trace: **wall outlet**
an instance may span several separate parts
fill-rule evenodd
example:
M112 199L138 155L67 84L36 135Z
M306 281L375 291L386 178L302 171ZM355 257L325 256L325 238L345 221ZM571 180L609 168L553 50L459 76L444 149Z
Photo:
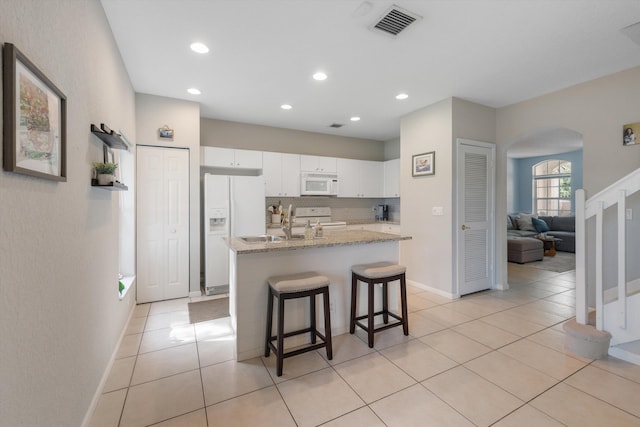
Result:
M625 215L626 220L632 220L633 218L633 213L631 208L627 209L626 208Z
M436 206L438 207L432 207L432 215L435 216L443 216L444 214L444 207Z

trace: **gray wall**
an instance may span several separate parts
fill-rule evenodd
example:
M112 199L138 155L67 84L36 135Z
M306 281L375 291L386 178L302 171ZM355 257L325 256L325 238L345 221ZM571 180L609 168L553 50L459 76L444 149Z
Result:
M67 97L67 182L62 184L0 170L0 424L8 426L78 426L82 424L132 309L134 292L130 292L124 302L118 299L119 206L117 194L90 187L91 161L102 161L102 143L89 132L90 123L104 123L131 136L135 135L134 93L99 1L95 0L2 0L0 4L0 43L13 42Z
M201 134L200 145L265 151L303 154L380 161L385 160L385 142L363 139L346 137L250 124L202 118L201 123Z

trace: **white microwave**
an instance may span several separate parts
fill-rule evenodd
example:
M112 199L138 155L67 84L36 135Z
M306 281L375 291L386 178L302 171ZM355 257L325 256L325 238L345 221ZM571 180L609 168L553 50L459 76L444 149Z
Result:
M337 196L338 192L338 178L336 174L316 173L301 173L301 195L306 196Z

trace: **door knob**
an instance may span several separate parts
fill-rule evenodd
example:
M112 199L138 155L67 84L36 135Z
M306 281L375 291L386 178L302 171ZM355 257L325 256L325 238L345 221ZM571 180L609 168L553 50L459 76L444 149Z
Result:
M471 228L472 227L469 227L463 224L461 227L462 230L464 231Z

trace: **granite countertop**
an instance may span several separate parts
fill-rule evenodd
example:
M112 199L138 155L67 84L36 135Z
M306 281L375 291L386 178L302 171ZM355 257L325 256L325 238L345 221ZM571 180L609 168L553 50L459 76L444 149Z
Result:
M325 232L324 237L310 240L282 240L274 242L269 242L247 243L239 238L232 238L229 243L229 247L238 254L243 254L289 250L309 249L323 247L368 244L391 241L411 240L411 236L403 236L386 233L363 230L338 230L330 232Z
M346 221L348 227L350 225L373 224L383 224L400 225L400 221L390 221L368 220L350 220ZM266 226L267 229L277 229L281 228L281 224L267 223ZM304 227L304 225L296 225L293 227Z

